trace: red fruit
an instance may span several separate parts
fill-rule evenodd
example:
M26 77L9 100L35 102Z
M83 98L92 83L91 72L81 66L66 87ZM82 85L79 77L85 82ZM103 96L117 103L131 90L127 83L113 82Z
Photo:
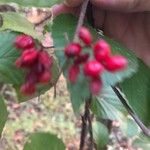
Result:
M75 43L71 43L67 45L64 50L65 52L66 57L71 58L72 58L79 55L82 49L83 48L79 45L81 44Z
M95 60L92 60L88 62L84 65L84 74L87 76L89 76L93 78L98 77L103 71L103 67L100 63Z
M70 82L75 83L77 81L80 71L80 69L78 65L74 65L70 67L68 71L68 78Z
M74 60L74 64L78 65L79 64L85 63L88 59L89 58L89 54L85 53L87 54L81 54Z
M126 58L122 56L118 55L114 56L113 56L109 58L108 58L104 64L105 67L108 71L113 72L120 71L126 68L128 63Z
M106 60L110 55L111 53L111 49L109 45L106 41L102 40L99 40L95 45L93 51L94 49L94 55L97 61L102 62Z
M30 64L31 65L36 62L36 61L38 57L38 51L36 49L32 48L30 49L26 49L28 50L23 51L21 58L22 60L22 64L25 66L29 66L30 68Z
M15 40L15 44L16 48L20 49L24 49L22 50L29 48L33 48L35 45L34 41L32 37L27 35L21 35L17 36Z
M40 63L45 67L43 68L49 69L51 66L53 62L52 59L47 52L42 50L42 51L39 52L39 57L38 55L39 59L38 57L39 63Z
M44 72L45 70L44 66L39 62L37 62L31 67L33 68L31 68L33 72L37 73L35 74L40 74Z
M81 27L79 31L79 37L86 45L90 45L92 41L92 37L90 32L89 31L86 27Z
M39 75L38 78L38 82L41 83L45 84L48 83L51 79L51 73L49 71L45 71Z
M98 95L100 92L102 88L102 82L100 78L95 78L91 80L90 83L90 90L93 95Z
M38 80L38 75L36 73L36 71L35 73L32 69L26 76L26 82L30 84L36 84Z
M33 84L26 83L22 85L20 91L25 95L31 95L35 93L36 89L35 85Z

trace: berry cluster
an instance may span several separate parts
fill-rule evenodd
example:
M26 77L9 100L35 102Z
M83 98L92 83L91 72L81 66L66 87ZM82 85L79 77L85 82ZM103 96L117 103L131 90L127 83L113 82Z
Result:
M15 64L17 68L21 68L26 69L27 73L25 78L25 82L21 87L21 92L25 95L30 95L34 94L36 90L36 86L38 83L43 84L47 84L51 79L51 71L50 69L52 65L53 60L52 59L47 52L43 50L39 50L35 47L35 43L33 38L31 36L25 35L18 35L15 40L15 44L16 48L21 50L21 56L16 60Z
M84 75L90 79L90 90L92 94L97 95L100 91L102 87L101 74L106 70L113 73L119 71L120 71L126 68L128 63L126 58L120 55L115 55L114 57L111 53L111 48L107 42L102 39L98 40L93 46L92 43L92 36L88 29L85 27L81 27L79 31L78 38L84 43L83 47L80 43L77 43L73 42L67 45L64 50L66 58L74 60L73 61L73 66L72 64L68 71L68 77L71 83L75 83L77 81L80 71L80 67L83 71ZM92 56L88 53L83 50L84 47L91 47L92 49Z

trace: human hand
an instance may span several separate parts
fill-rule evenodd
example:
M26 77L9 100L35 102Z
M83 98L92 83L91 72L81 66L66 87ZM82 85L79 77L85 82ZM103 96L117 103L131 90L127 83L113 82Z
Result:
M139 57L143 59L144 62L150 66L150 1L148 0L91 0L91 1L93 5L93 11L94 23L96 27L102 30L103 30L104 34L117 41L120 42L130 49L132 49ZM77 6L81 4L83 0L66 0L65 3L69 8L71 11L69 12L74 12L77 10Z

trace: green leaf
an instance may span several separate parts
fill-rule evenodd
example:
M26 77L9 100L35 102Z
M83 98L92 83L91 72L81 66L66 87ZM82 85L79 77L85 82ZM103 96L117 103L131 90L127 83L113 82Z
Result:
M109 133L107 127L103 124L99 122L94 122L93 125L93 134L96 145L98 149L104 148L108 143L109 141Z
M126 79L121 85L122 90L123 92L126 96L129 102L129 103L133 109L138 115L146 125L150 125L150 118L149 113L150 115L150 99L149 101L150 95L150 70L143 62L139 61L139 69L137 73L131 78L130 79Z
M46 150L44 149L49 150L65 150L65 146L61 140L57 138L58 137L54 135L49 133L36 133L32 134L25 145L23 150Z
M16 3L23 6L27 6L42 7L49 7L57 3L63 2L63 0L0 0L0 3Z
M133 146L136 148L142 148L144 150L150 150L150 138L143 136L145 135L139 135L141 136L137 137L133 143Z
M121 123L120 127L123 133L126 137L131 138L139 134L140 131L138 126L135 121L130 118L128 118L122 122Z
M67 83L68 89L70 93L72 105L75 113L78 113L80 109L80 107L84 102L88 100L90 96L89 85L87 81L83 75L81 74L79 77L78 81L74 84L73 84L69 82Z
M1 15L3 20L3 24L1 28L0 27L0 31L6 30L8 29L13 31L20 32L25 34L30 35L34 38L40 40L41 40L42 37L39 36L34 28L34 25L29 22L25 17L17 13L13 12L8 12L6 13L2 13Z
M1 96L0 99L0 138L4 127L7 120L8 114L6 106L4 102L4 100Z
M56 17L53 22L52 31L52 36L54 40L54 47L55 45L57 51L57 49L61 49L63 50L66 44L73 40L73 36L75 31L75 28L77 23L77 19L71 15L61 15L57 17Z
M15 60L20 56L20 52L15 48L14 43L14 39L16 38L17 34L14 32L1 32L0 35L0 73L0 82L12 84L15 88L17 92L19 102L22 102L34 97L38 95L43 93L52 87L55 81L57 80L59 73L58 65L56 61L54 60L52 71L52 76L53 80L50 84L41 86L37 89L37 93L31 97L27 97L21 94L19 88L20 90L21 85L24 83L25 75L24 71L20 69L17 69L14 64Z
M93 99L91 110L92 108L93 113L97 116L105 119L116 120L120 121L121 122L125 117L125 115L126 111L125 111L123 106L118 98L115 94L113 90L112 91L111 87L105 87L99 96L98 95L94 101Z

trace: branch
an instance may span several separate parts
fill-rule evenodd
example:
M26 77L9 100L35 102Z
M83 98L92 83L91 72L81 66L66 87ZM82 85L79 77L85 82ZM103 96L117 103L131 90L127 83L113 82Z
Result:
M81 116L82 118L82 127L80 141L80 146L79 150L83 150L84 149L85 141L87 134L87 124L88 112L89 114L88 109L89 109L87 103L85 105L85 111L83 116Z
M77 39L78 33L82 25L83 25L86 12L89 1L90 0L84 0L83 4L82 5L80 14L78 22L77 27L75 32L73 41L76 41Z
M88 108L89 113L88 118L89 127L90 141L90 145L89 150L93 150L94 146L93 139L93 133L92 122L91 118L90 111Z
M150 137L150 129L147 128L139 118L128 104L125 98L124 98L116 87L112 87L113 91L115 92L117 96L120 100L128 112L130 114L137 124L141 129L146 136Z

